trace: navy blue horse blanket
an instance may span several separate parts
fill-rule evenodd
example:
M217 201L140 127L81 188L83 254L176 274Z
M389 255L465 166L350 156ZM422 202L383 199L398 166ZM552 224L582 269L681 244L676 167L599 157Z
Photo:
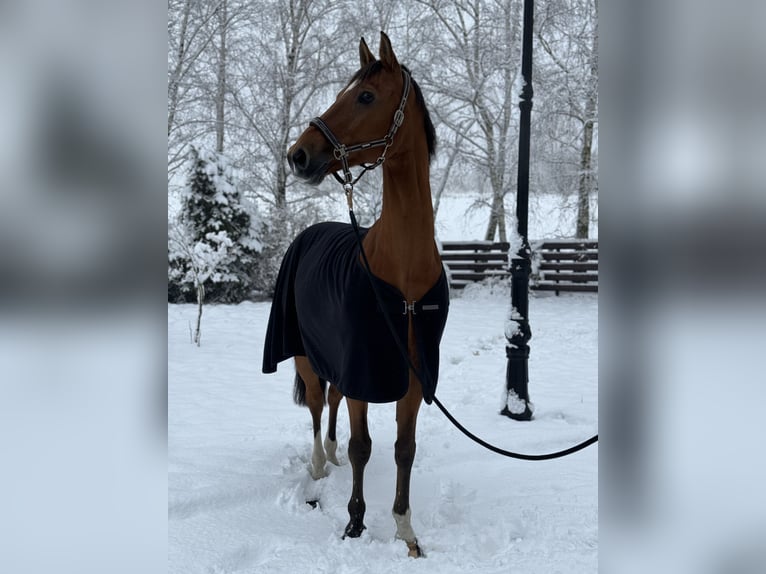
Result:
M372 275L382 297L382 305L377 304L370 277L361 263L358 243L351 224L321 223L304 230L290 246L282 262L277 281L263 352L263 373L274 373L278 363L296 355L306 355L317 375L336 385L344 396L363 401L379 403L397 401L405 395L409 386L409 368L390 331L383 314L388 314L400 341L407 347L409 319L413 321L424 398L430 405L436 389L439 365L439 345L448 314L449 288L444 269L436 284L411 309L398 289Z

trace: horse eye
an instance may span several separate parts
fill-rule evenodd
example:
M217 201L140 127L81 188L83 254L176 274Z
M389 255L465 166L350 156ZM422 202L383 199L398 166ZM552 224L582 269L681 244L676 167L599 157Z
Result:
M373 102L375 97L372 93L368 91L363 91L358 97L358 102L364 104L369 104Z

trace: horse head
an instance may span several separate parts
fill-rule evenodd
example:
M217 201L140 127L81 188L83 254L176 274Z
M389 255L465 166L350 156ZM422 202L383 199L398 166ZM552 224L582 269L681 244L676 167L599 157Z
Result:
M359 44L360 68L337 96L335 102L304 131L287 153L288 162L294 174L312 184L319 184L326 175L352 166L381 163L390 147L389 155L396 152L396 143L393 136L403 120L403 111L409 92L409 73L399 64L387 35L381 31L379 59L375 58L362 37Z

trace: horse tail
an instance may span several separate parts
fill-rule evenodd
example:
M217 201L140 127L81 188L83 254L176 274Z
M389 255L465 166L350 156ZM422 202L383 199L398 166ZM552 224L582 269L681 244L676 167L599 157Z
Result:
M307 406L306 399L306 384L296 369L293 393L293 398L295 403L300 406ZM323 403L326 404L327 380L318 377L321 390L323 397Z

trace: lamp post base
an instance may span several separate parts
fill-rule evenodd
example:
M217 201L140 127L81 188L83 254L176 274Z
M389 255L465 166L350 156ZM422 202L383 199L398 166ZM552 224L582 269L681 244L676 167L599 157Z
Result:
M533 419L533 415L532 411L529 407L529 405L525 405L524 411L520 413L515 413L509 410L506 405L500 412L500 414L508 417L515 420L520 421L530 421Z

